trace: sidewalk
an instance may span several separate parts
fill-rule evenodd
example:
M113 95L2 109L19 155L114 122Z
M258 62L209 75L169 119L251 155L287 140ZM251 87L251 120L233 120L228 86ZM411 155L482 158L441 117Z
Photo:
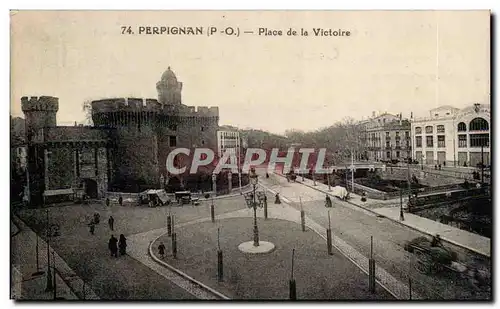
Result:
M11 297L17 300L54 300L54 295L53 291L46 292L47 280L47 244L40 236L38 239L39 255L38 253L39 269L45 273L37 276L32 275L37 272L36 257L36 239L37 235L27 226L14 215L11 222L11 226L17 226L20 232L11 238L11 257L12 279L12 290ZM52 249L49 245L51 266L55 260L56 276L56 299L75 300L85 299L92 300L100 299L87 284L84 289L84 283L65 262L57 253L53 253ZM52 280L54 275L52 267L51 269Z
M369 199L365 202L361 202L361 196L353 193L349 193L351 198L348 202L368 211L384 216L396 222L431 236L439 234L442 239L458 246L491 258L491 239L463 230L412 214L405 213L405 221L399 221L399 207L400 203L399 199L388 200L384 201ZM329 186L316 181L316 187L311 179L304 178L304 182L298 176L299 183L327 194ZM404 205L407 201L407 197L402 199ZM283 177L281 174L275 174Z

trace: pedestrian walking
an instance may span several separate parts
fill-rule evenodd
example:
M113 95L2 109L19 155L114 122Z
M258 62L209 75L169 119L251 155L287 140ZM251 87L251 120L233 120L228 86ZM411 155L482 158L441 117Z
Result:
M110 205L110 199L108 198L106 198L105 203L105 204L108 208Z
M120 206L123 206L123 199L121 195L118 200Z
M111 231L115 230L114 229L114 220L113 216L110 216L108 220L108 224Z
M89 226L90 232L93 236L95 232L95 225L94 221L92 221L88 224Z
M165 253L165 249L166 249L164 244L163 243L162 241L158 247L158 250L161 258L164 259Z
M281 204L281 199L280 201L279 193L276 193L275 198L275 204Z
M96 225L99 224L100 220L100 214L97 212L95 212L94 215L94 222Z
M332 202L330 196L326 195L326 199L325 199L326 201L325 205L327 208L331 208L332 206Z
M119 238L119 242L118 244L120 255L125 255L126 253L126 246L127 248L126 239L124 235L125 234L120 234Z
M111 237L108 243L108 247L110 251L112 257L118 257L117 255L118 249L117 244L118 240L113 236L115 235L111 235Z

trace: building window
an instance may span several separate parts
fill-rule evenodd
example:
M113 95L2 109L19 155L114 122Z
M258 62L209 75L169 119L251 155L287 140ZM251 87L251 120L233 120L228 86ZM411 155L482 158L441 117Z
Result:
M391 158L391 152L386 152L386 156L387 158Z
M431 126L426 126L425 128L425 132L428 133L433 133L433 127Z
M474 118L469 124L469 130L472 131L488 131L489 129L489 125L487 121L485 119L481 118Z
M176 136L170 136L169 139L169 143L170 147L176 147L177 145L177 140Z
M422 147L422 136L417 136L416 139L416 147L418 148Z
M458 125L458 132L463 132L467 131L466 124L464 122L460 122Z
M400 158L400 153L398 150L396 153L396 157L399 158Z
M390 132L386 132L386 138L390 138Z
M443 148L445 147L445 136L443 135L438 135L438 147Z
M204 145L205 143L204 139L203 141L202 139L201 144Z
M175 124L170 124L169 127L170 130L175 131L177 130L177 125Z
M201 127L201 131L203 132L204 131L204 127Z
M400 132L396 132L396 138L399 138L400 136Z
M396 141L396 147L400 147L400 141L398 141L400 140Z
M409 139L410 137L410 132L406 131L405 134L406 139Z
M391 141L386 141L386 147L389 148L391 147L390 142Z
M422 128L420 127L415 127L415 134L421 134L422 132Z
M479 147L483 146L485 147L489 147L489 134L470 134L470 147Z
M435 117L438 117L440 115L437 113L435 113Z
M433 147L433 136L426 136L426 147Z
M462 135L458 135L458 147L461 148L466 148L467 146L467 135L465 134L460 134Z
M438 125L437 128L437 133L444 133L445 131L444 125Z

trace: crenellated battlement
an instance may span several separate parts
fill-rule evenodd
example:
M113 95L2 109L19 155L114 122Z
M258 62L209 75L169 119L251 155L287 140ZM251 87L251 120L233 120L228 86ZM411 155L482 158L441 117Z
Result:
M160 114L170 114L179 116L194 117L219 117L219 111L218 107L197 106L173 105L162 105L157 99L143 98L110 98L106 99L92 101L92 109L93 113L103 113L126 112L154 112Z
M59 98L50 96L41 96L39 97L35 96L29 97L25 96L21 98L22 112L39 111L50 111L57 112L58 108Z
M218 107L198 106L187 106L187 114L190 116L211 117L218 117L219 115L219 109Z

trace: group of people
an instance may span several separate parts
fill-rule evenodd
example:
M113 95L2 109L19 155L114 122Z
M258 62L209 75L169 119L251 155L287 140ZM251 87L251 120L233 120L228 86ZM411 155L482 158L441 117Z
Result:
M108 247L109 249L112 257L118 257L118 249L119 251L120 256L126 255L126 249L127 245L125 235L120 233L119 240L113 235L112 234L110 240L109 238Z
M126 255L126 251L127 245L125 235L121 233L118 240L113 234L108 242L108 249L110 250L111 256L118 257L118 253L121 255ZM100 214L97 212L95 212L89 224L90 232L93 236L95 233L95 227L99 224L100 220ZM110 230L114 232L114 219L111 215L108 220L108 225Z
M90 233L93 235L95 234L95 230L97 224L98 225L100 221L100 214L97 212L95 212L92 218L88 224ZM114 219L111 215L108 220L108 224L111 231L115 230L114 229Z

